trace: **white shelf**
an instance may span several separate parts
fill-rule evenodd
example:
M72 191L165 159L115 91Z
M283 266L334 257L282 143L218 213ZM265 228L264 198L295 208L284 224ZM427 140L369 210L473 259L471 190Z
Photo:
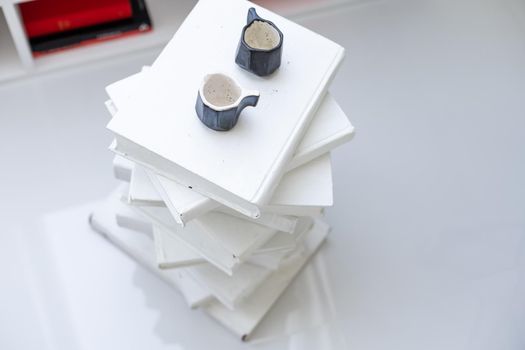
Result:
M26 72L22 63L18 55L18 53L14 43L2 8L0 8L0 81L3 80L15 78L22 75Z
M28 0L0 0L0 7L6 14L7 22L2 13L0 25L0 82L26 75L48 71L81 64L92 61L104 59L137 51L163 46L168 42L198 0L147 0L148 9L153 25L153 31L131 36L62 51L35 58L31 54L18 11L18 4ZM290 18L296 19L311 15L335 8L366 0L255 0L255 2L275 12Z

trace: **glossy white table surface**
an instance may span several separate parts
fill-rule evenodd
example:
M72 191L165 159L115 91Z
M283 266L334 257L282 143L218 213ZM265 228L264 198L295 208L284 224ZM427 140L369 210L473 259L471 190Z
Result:
M281 301L273 322L261 334L281 335L246 346L202 314L185 309L178 295L86 228L83 214L89 209L81 205L101 198L113 188L110 153L106 148L112 138L104 127L109 117L104 108L104 86L151 63L157 52L146 52L0 85L0 201L3 229L0 238L1 301L0 306L0 349L60 348L201 349L209 345L236 348L465 349L523 349L525 341L525 111L525 3L520 0L426 0L369 1L319 16L301 18L302 23L347 47L347 58L331 90L356 127L357 133L353 142L333 152L335 204L326 214L334 229L318 258ZM52 229L42 223L42 214L59 211L64 219Z

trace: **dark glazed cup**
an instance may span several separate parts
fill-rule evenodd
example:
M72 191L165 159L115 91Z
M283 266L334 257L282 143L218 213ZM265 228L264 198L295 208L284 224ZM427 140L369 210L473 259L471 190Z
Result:
M259 76L267 76L271 74L280 67L282 54L283 36L282 32L271 22L263 19L257 15L255 8L251 7L248 12L247 23L243 29L237 51L235 62L241 67Z
M236 124L243 109L248 106L256 106L259 99L259 92L257 91L243 89L231 78L223 74L217 73L208 75L205 77L198 93L195 109L200 120L208 127L217 131L227 131L233 128Z

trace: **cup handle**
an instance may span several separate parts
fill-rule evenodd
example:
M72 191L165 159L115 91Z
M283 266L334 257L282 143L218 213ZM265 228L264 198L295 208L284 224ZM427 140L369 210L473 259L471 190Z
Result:
M242 97L253 96L260 96L260 92L257 90L242 89L241 95Z
M260 96L260 92L255 90L244 90L242 93L242 98L239 105L239 110L241 110L248 106L253 106L254 108L257 104Z
M248 11L247 18L247 24L248 24L255 20L263 20L257 13L255 9L256 8L251 7Z

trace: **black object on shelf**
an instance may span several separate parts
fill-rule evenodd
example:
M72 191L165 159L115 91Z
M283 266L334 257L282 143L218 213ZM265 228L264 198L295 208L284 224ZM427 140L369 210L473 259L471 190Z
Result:
M133 14L131 18L125 19L73 30L45 36L37 37L29 39L29 43L34 55L37 56L66 49L87 45L116 38L123 37L141 32L151 31L152 27L152 23L144 0L130 0Z

